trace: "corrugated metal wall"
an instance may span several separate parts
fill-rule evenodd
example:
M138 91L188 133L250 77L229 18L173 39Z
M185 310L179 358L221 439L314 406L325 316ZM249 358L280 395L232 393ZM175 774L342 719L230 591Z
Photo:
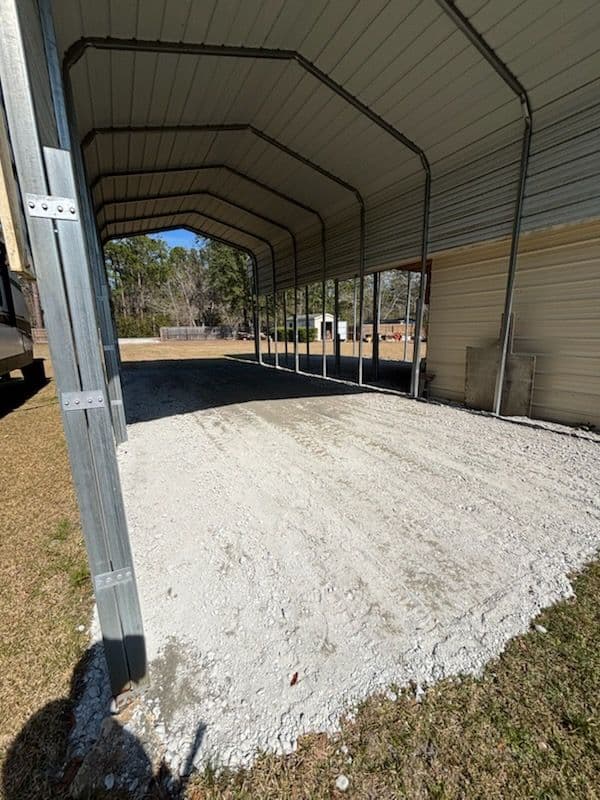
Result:
M573 424L590 423L600 426L600 220L528 233L522 237L514 302L515 325L514 352L533 353L537 356L532 415L537 418L555 420ZM485 345L497 341L504 297L509 241L502 240L434 254L433 261L427 367L434 376L431 396L463 402L464 396L466 345Z

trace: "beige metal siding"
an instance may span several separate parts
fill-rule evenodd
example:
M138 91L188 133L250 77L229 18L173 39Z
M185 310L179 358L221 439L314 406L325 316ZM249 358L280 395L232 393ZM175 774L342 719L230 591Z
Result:
M537 355L532 416L574 424L589 423L600 426L600 220L525 234L522 238L518 264L514 306L515 322L514 351L532 353ZM463 402L466 346L491 344L498 336L504 298L509 242L502 240L435 254L433 259L428 350L428 371L436 375L432 383L432 396Z

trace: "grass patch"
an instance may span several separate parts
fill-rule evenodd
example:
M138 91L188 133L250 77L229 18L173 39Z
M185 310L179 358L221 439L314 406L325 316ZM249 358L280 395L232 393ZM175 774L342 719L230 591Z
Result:
M56 526L53 538L57 541L61 542L65 542L73 532L74 528L73 523L68 519L64 518L59 521Z
M88 646L87 636L78 631L79 625L89 626L92 602L85 552L79 527L78 515L54 385L50 383L31 397L20 398L11 409L9 395L0 393L0 402L11 412L0 418L0 444L4 456L0 461L0 484L2 488L2 512L0 516L0 645L0 760L2 764L15 737L20 736L21 758L15 762L20 766L7 777L6 797L52 797L50 785L40 784L40 771L36 773L36 784L32 783L32 764L61 764L70 720L68 698L73 669Z
M575 580L576 599L571 599L543 612L536 622L548 630L544 633L533 631L511 641L503 654L489 664L480 678L465 677L446 680L429 689L420 704L411 690L400 691L396 700L374 695L361 705L353 721L344 722L340 736L309 735L303 738L296 753L284 758L264 754L251 769L217 774L213 771L195 776L188 789L187 800L314 799L344 797L384 800L434 798L449 800L464 798L553 800L557 798L599 798L600 790L600 564L596 561ZM340 773L349 777L350 786L344 794L334 787Z

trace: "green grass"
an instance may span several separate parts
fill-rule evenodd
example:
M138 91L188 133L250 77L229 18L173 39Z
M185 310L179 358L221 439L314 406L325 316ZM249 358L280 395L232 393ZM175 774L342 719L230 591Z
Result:
M575 581L576 597L543 612L536 621L547 629L547 633L532 631L511 641L501 656L490 663L480 678L465 677L446 680L429 689L421 703L416 703L413 690L404 690L394 702L380 695L363 702L354 720L345 722L339 737L308 736L301 740L297 753L284 758L264 754L251 769L217 775L213 772L196 776L188 789L188 800L305 799L315 800L343 797L384 800L434 798L453 800L460 798L513 799L600 798L600 563L594 562ZM350 779L350 787L344 794L335 789L335 779L341 772Z

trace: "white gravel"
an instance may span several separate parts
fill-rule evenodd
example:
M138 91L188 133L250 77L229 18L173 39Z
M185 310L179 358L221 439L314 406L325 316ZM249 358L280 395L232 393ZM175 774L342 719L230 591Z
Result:
M572 593L567 574L591 558L600 544L599 437L586 433L587 439L514 425L448 407L430 405L380 393L353 392L336 385L224 359L197 362L150 364L127 368L126 397L133 423L119 457L144 617L152 679L145 695L174 773L182 770L190 753L196 764L249 764L259 749L289 752L304 731L335 731L340 715L370 693L413 681L420 687L450 674L477 672L514 635L527 629L538 610Z

